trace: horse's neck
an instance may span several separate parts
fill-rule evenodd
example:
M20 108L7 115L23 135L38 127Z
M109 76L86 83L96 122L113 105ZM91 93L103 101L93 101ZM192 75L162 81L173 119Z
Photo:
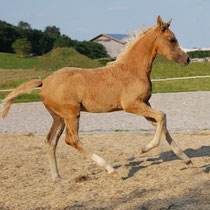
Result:
M134 44L134 45L130 50L127 55L125 61L129 66L129 68L136 71L140 77L145 77L149 78L150 76L151 71L152 67L152 64L156 55L156 52L154 48L154 43L156 38L155 33L156 32L150 32L147 34Z

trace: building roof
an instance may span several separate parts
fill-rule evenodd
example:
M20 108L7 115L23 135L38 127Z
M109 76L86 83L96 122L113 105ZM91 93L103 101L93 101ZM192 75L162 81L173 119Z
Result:
M119 44L124 44L127 42L124 40L130 36L126 34L101 34L99 35L89 41L93 41L98 38L102 36L104 36L115 41L121 43Z
M123 40L129 37L129 35L125 34L104 34L115 39L119 41L125 41Z

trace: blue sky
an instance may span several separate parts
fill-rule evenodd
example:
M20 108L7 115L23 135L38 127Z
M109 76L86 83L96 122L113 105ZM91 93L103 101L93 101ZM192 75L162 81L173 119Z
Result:
M210 0L58 0L0 0L0 19L15 25L20 21L28 22L31 26L33 28L44 30L46 26L50 26L54 25L60 28L62 34L66 34L73 39L82 40L89 40L102 33L128 33L129 31L133 31L144 24L147 27L156 23L157 16L160 15L165 22L172 18L171 30L174 32L181 46L185 48L202 47L210 47Z

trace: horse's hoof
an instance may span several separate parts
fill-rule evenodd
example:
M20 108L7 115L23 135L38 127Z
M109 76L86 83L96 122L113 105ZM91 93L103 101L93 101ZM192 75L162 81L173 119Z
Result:
M140 149L140 154L146 153L146 152L143 147Z
M108 173L112 176L115 177L119 177L119 175L116 171L112 171L114 172Z
M193 165L193 161L192 163L191 159L188 160L184 163L187 165Z

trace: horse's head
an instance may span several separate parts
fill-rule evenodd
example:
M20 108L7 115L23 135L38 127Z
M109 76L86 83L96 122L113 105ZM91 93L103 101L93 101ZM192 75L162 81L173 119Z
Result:
M189 64L190 60L189 56L182 50L181 49L175 36L171 30L169 28L172 18L168 23L163 22L160 16L158 16L157 21L157 31L156 48L157 53L161 54L165 56L169 59L174 61L178 63L182 66L187 66L185 65Z

